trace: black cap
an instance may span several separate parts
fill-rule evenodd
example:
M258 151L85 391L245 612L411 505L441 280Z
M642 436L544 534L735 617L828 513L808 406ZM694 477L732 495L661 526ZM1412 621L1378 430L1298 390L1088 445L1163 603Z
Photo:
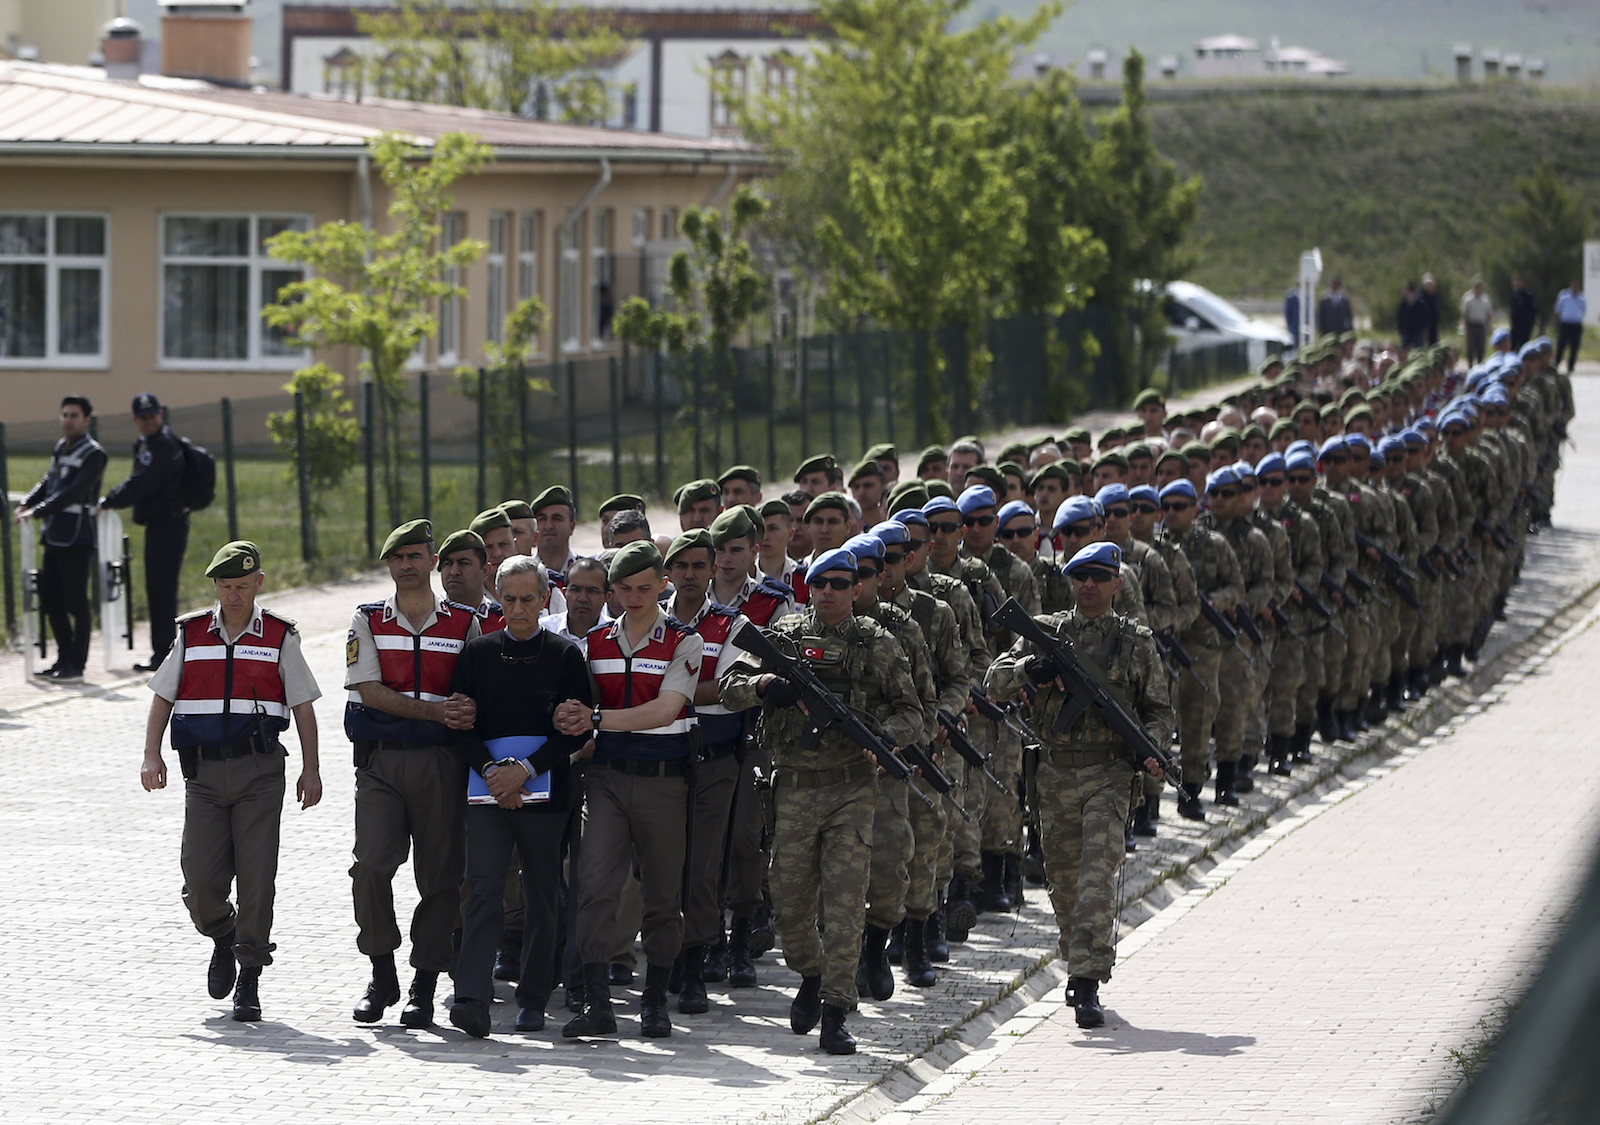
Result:
M162 406L154 393L144 392L135 396L132 401L132 413L137 417L143 417L158 413L162 410Z

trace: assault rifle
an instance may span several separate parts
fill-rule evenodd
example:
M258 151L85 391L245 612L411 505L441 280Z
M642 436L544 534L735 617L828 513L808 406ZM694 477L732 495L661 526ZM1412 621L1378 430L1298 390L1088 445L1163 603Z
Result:
M1407 566L1402 558L1362 533L1357 532L1355 536L1358 547L1375 553L1388 569L1408 581L1416 581L1418 575Z
M1003 793L1014 795L1011 790L992 773L988 765L988 759L976 747L961 728L958 719L947 710L940 708L938 718L939 725L946 735L952 748L970 767L978 770Z
M907 746L904 751L907 762L918 770L934 791L947 798L964 820L970 823L972 819L971 815L953 796L954 784L951 778L942 771L929 754L919 745L914 743Z
M761 629L738 629L731 639L735 646L759 658L796 689L808 713L809 724L801 745L813 749L829 726L837 726L844 735L874 757L879 765L893 779L904 782L931 810L937 807L931 799L910 783L912 769L895 751L891 743L866 725L859 716L822 683L805 663L787 655Z
M1070 699L1063 702L1054 727L1059 732L1068 732L1085 710L1091 709L1124 740L1129 760L1137 770L1143 771L1146 759L1153 759L1167 779L1179 787L1182 781L1180 765L1110 693L1097 675L1083 663L1068 642L1045 631L1012 597L995 612L994 619L1008 629L1031 642L1053 665L1057 675L1067 687Z
M1232 625L1221 611L1217 609L1208 596L1203 592L1198 594L1202 617L1215 628L1224 641L1232 644L1252 664L1255 658L1238 642L1239 629Z
M1275 668L1271 657L1266 653L1264 638L1258 623L1248 605L1242 602L1235 609L1235 614L1238 621L1240 630L1253 641L1269 669Z
M990 721L1004 724L1027 743L1038 744L1040 740L1037 734L1027 722L1021 718L1014 705L1004 705L999 704L978 688L969 685L969 699L980 716Z
M1313 613L1328 623L1328 625L1342 637L1347 637L1346 632L1338 623L1331 608L1327 605L1300 579L1296 579L1295 586L1301 595L1301 603ZM1322 575L1325 585L1333 580L1326 574Z
M1347 568L1347 578L1361 593L1368 594L1377 602L1387 608L1392 608L1392 604L1378 593L1374 584L1354 568Z
M1211 694L1211 689L1194 671L1194 659L1171 629L1154 632L1153 636L1164 661L1175 678L1185 669L1206 694Z
M1275 602L1268 605L1268 612L1273 623L1303 644L1308 640L1304 634L1295 629L1290 618Z

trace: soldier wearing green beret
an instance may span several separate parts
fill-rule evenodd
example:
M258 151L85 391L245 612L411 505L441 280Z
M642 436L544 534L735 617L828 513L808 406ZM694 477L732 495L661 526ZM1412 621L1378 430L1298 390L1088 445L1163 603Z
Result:
M885 493L900 481L899 455L896 446L891 443L880 443L870 447L863 455L863 460L875 460L883 471Z
M945 480L929 480L924 482L930 498L938 496L954 499L957 491Z
M1110 483L1125 483L1129 472L1129 462L1127 456L1119 449L1106 450L1094 460L1088 482L1085 486L1085 492L1093 494Z
M762 501L762 479L758 470L748 465L735 465L722 473L715 481L721 491L721 506L723 510L742 504L759 505Z
M287 754L278 739L294 717L303 763L295 794L304 810L318 803L322 794L314 701L322 695L304 658L294 622L256 604L263 583L260 551L254 543L236 540L218 550L205 574L213 580L217 601L214 607L177 618L175 642L149 684L152 694L140 779L146 792L166 787L168 773L159 745L169 720L185 786L185 811L180 863L183 875L183 900L197 931L214 942L207 978L209 994L218 1000L233 992L232 1017L240 1022L260 1020L259 979L276 946L271 939ZM251 659L235 661L236 645L250 649ZM228 899L236 882L237 908Z
M1155 388L1144 388L1133 400L1133 412L1140 418L1142 435L1147 438L1159 438L1164 436L1164 427L1167 417L1167 409L1164 394Z
M926 481L919 479L900 482L890 493L887 506L890 514L909 508L921 508L930 498Z
M596 514L600 524L601 546L603 550L617 546L614 540L611 522L619 513L635 511L642 515L645 511L645 503L642 497L632 494L619 494L610 498L601 504Z
M565 571L577 557L570 549L570 541L576 529L576 508L571 491L563 486L556 485L545 489L529 505L534 518L538 544L533 552L545 567L552 587L550 613L564 611L564 599L558 603L554 594L565 587Z
M721 510L721 488L715 480L699 479L680 486L673 498L679 517L681 531L685 532L700 528L708 528Z
M996 491L1002 505L1014 500L1022 500L1026 497L1028 473L1021 463L1015 460L1003 459L996 467L1004 483L1004 488Z
M485 563L488 569L485 581L491 581L503 561L518 553L514 523L504 507L486 509L473 518L467 530L479 537L483 544L485 553Z
M952 488L957 494L969 487L980 484L990 488L999 498L1006 495L1007 487L1004 475L997 467L986 465L978 465L969 470L961 482L951 481Z
M885 493L885 477L880 465L875 459L865 458L852 469L847 481L850 491L860 508L860 523L862 527L870 527L887 517L884 507Z
M537 540L533 511L525 500L517 499L509 499L498 506L511 522L514 549L514 553L525 555L533 553Z
M825 492L815 497L806 507L802 519L811 544L811 553L800 562L804 565L828 552L838 549L857 529L853 522L850 498L840 492Z
M837 461L831 455L817 455L808 458L799 465L793 477L793 482L802 490L814 496L829 490L833 472L837 470Z
M1063 435L1062 440L1070 451L1071 458L1075 461L1081 462L1090 458L1093 451L1091 435L1087 429L1082 427L1071 427Z
M1067 468L1067 463L1058 461L1043 466L1034 472L1029 482L1029 492L1040 522L1045 528L1051 527L1056 510L1067 497L1076 493L1078 477Z
M945 451L942 447L935 445L924 449L919 456L916 472L918 480L925 480L937 478L942 479L946 478L948 470L948 459Z

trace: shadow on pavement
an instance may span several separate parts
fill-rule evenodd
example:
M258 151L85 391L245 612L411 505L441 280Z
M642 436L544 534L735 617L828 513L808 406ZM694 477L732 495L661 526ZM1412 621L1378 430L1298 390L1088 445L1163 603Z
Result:
M1123 1054L1148 1053L1181 1053L1199 1056L1224 1057L1240 1054L1241 1049L1252 1046L1258 1041L1252 1035L1227 1035L1213 1036L1198 1032L1180 1032L1138 1027L1120 1017L1111 1009L1107 1009L1108 1028L1084 1032L1084 1038L1072 1042L1075 1047L1108 1051Z
M361 1038L341 1040L305 1033L288 1024L269 1019L245 1025L235 1021L229 1016L218 1016L203 1021L203 1026L214 1034L209 1036L191 1032L183 1037L214 1046L228 1047L240 1050L281 1055L286 1061L328 1065L350 1059L371 1055L374 1051L372 1044Z

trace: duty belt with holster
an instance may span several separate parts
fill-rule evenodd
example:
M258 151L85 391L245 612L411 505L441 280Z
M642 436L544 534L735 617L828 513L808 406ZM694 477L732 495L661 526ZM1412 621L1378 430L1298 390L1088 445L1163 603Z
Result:
M437 744L425 742L384 739L361 739L352 741L354 764L359 769L368 765L373 754L380 750L417 750L438 748Z
M771 783L774 788L816 788L865 780L874 776L878 767L864 758L859 762L846 766L820 770L785 768L773 770Z
M186 780L197 777L199 760L225 761L257 754L273 754L282 749L275 736L265 731L258 731L243 740L228 744L179 747L177 751L182 775Z

